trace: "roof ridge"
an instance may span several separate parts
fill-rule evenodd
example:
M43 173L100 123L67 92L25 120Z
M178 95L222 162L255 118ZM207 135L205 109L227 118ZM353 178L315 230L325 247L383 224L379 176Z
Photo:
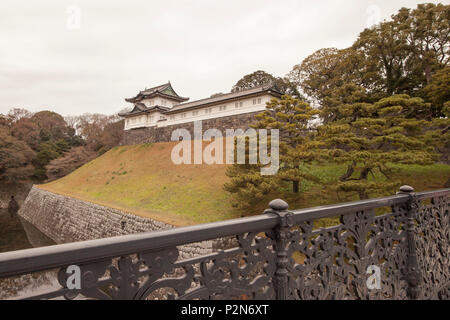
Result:
M167 82L167 83L153 87L145 89L141 91L135 96L131 98L125 98L125 101L130 102L136 102L142 100L145 96L149 96L155 94L159 94L167 96L169 99L171 98L179 102L188 100L190 98L180 96L173 88L170 82L171 81ZM164 92L167 91L169 92Z
M168 83L167 83L153 87L144 89L145 90L140 91L140 93L151 90L156 91L156 90L162 88L162 87L166 87L171 84L170 83L169 81Z
M231 92L225 93L221 95L216 97L212 97L204 98L192 101L181 103L174 106L174 108L178 106L185 105L198 102L207 100L212 99L216 99L220 101L221 99L219 98L223 98L225 96L236 94L245 93L245 92L257 89L269 89L273 87L273 84L271 83L269 84L267 84L256 86L255 87L237 91L235 92Z

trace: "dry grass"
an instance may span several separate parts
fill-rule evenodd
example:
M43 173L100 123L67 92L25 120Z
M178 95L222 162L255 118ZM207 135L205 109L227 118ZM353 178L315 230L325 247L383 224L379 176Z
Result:
M161 143L132 146L117 147L61 179L40 186L40 188L53 192L120 209L141 216L154 218L158 220L176 225L186 225L221 220L238 217L239 213L232 209L230 203L230 195L223 191L223 185L228 179L225 174L226 165L174 165L170 158L172 149L176 142Z
M172 149L176 142L167 142L132 146L117 147L61 179L40 186L42 189L119 209L136 215L153 218L174 225L181 226L223 220L240 217L241 213L231 206L232 196L223 190L223 185L229 178L225 175L226 165L174 165L170 158ZM319 176L326 184L322 186L311 183L304 183L298 195L284 196L292 208L302 208L348 201L357 200L354 196L339 194L333 189L333 183L345 170L345 166L332 164L325 166L309 166L310 172ZM412 185L418 191L442 188L445 182L450 176L450 166L440 164L431 166L405 165L396 165L400 172L396 175L402 183ZM245 215L260 214L270 200L281 195L273 193L251 212L246 212ZM284 187L289 191L289 186Z

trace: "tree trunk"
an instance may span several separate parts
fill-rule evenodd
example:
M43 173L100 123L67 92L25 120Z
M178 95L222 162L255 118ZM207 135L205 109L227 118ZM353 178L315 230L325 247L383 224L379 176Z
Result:
M293 193L299 193L299 181L293 181Z
M430 84L430 83L432 79L431 72L431 66L427 64L425 67L425 71L426 81L427 85Z
M352 164L348 165L347 171L344 175L339 178L340 181L345 181L352 176L352 175L354 171L354 167L356 166L356 162L354 161L353 160Z
M364 190L360 190L359 192L359 196L360 200L363 200L368 199L368 195L367 194Z
M367 168L367 167L363 169L360 174L360 180L367 180L368 175L371 170L371 168ZM359 194L360 200L368 199L368 196L365 190L359 190Z

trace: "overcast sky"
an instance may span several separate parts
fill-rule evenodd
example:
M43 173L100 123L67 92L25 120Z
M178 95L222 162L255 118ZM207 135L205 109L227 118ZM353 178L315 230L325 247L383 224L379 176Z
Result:
M46 1L0 0L0 113L6 113L11 107L21 107L33 111L48 109L64 115L75 115L87 112L112 114L129 105L123 99L135 95L140 90L170 81L179 95L189 97L193 100L208 97L215 92L228 92L234 83L244 75L260 69L282 77L304 58L318 49L326 47L344 48L350 46L364 28L380 20L387 19L401 7L413 7L425 1L393 0L324 0L316 1L214 0L203 1L185 0L171 1L139 0L71 1L60 0Z

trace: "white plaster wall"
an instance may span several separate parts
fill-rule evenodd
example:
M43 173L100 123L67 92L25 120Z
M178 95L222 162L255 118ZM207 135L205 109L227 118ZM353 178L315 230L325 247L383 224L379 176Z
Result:
M147 127L156 126L158 121L162 115L159 111L154 111L152 112L147 114L141 115L135 117L127 118L125 121L125 130L130 129L142 127Z
M265 110L267 101L268 102L274 97L270 95L262 95L253 98L241 99L225 103L220 101L215 104L210 106L187 111L180 111L175 114L169 115L163 115L158 112L153 112L150 114L155 116L155 119L159 120L161 116L165 117L168 120L157 122L149 122L140 116L134 117L138 120L133 123L133 118L129 118L125 122L125 130L136 128L153 126L162 127L178 124L196 121L216 118L241 114L256 112ZM205 109L211 109L211 113L206 113ZM221 110L221 106L226 106L226 110ZM253 104L253 100L256 100L256 104ZM185 117L182 117L181 114L185 114ZM192 114L196 111L197 115ZM243 106L239 106L241 102ZM237 102L238 107L235 106ZM175 120L174 118L170 116L175 116ZM260 98L260 104L258 102Z
M140 101L148 107L155 106L155 105L162 106L166 107L171 108L176 105L180 103L176 101L171 99L167 99L159 97L154 97L156 98L146 99L142 99L144 100Z

